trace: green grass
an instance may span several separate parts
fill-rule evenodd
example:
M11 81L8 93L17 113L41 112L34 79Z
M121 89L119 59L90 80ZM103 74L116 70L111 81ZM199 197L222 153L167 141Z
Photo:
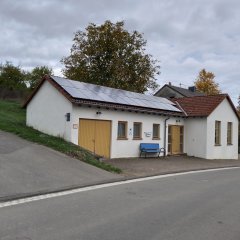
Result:
M108 171L116 173L121 173L121 169L115 167L109 164L100 161L95 158L92 154L78 146L71 143L67 142L60 138L51 136L38 131L30 127L26 126L26 113L25 109L23 109L19 103L12 101L6 101L0 100L0 130L1 130L13 133L24 139L37 143L41 144L63 153L69 156L73 157L90 164Z

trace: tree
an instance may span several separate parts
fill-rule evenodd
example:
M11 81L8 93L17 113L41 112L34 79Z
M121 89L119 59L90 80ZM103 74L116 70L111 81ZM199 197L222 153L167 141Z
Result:
M139 32L135 31L131 33L124 29L124 22L113 23L107 20L105 23L99 26L92 23L88 25L85 31L77 31L73 40L74 42L71 49L70 56L62 58L61 62L66 66L62 73L68 78L80 81L127 90L138 92L142 93L149 89L156 89L158 85L157 85L155 76L159 74L159 70L160 66L157 65L158 61L153 59L151 55L145 53L146 42L143 37Z
M44 75L49 74L47 75L52 75L53 73L53 72L52 68L50 68L46 66L39 66L35 67L32 71L27 74L27 81L29 85L30 89L34 89L38 84Z
M208 72L204 69L202 69L199 73L199 74L195 82L195 86L197 91L204 93L205 93L208 95L215 95L221 93L220 89L219 88L219 84L214 81L215 76L214 73L210 72Z
M25 78L25 73L19 66L15 66L11 63L9 62L4 63L6 64L0 64L0 84L1 88L4 88L10 90L21 90L26 89Z

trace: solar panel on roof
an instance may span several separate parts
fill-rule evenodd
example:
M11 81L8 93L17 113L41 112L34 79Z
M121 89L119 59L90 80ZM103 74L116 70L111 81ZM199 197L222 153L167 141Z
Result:
M102 101L113 101L112 97L105 94L101 92L98 92L97 94L100 99L102 99Z
M158 109L171 111L182 112L177 108L176 108L174 103L164 98L127 91L123 90L106 87L75 81L59 77L51 76L51 78L55 81L73 97L76 98L82 99L100 101L128 105L141 107Z
M135 99L131 99L127 97L124 98L124 99L128 106L129 105L136 105L137 107L138 103L133 100Z
M160 106L164 103L161 103L151 102L151 106L154 108L158 108L156 107L162 108Z

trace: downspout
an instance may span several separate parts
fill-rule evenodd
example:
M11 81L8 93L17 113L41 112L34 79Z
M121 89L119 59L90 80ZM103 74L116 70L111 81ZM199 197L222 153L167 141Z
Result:
M165 151L164 152L164 156L166 156L166 136L167 132L166 134L167 130L166 131L167 127L167 121L171 118L169 117L165 119L164 122L164 147Z

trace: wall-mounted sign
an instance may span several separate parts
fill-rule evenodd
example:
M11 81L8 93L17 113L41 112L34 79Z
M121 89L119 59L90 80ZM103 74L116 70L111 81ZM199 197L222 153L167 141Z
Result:
M78 124L73 124L73 129L78 129Z
M144 132L146 138L147 137L151 137L152 133L153 132Z

